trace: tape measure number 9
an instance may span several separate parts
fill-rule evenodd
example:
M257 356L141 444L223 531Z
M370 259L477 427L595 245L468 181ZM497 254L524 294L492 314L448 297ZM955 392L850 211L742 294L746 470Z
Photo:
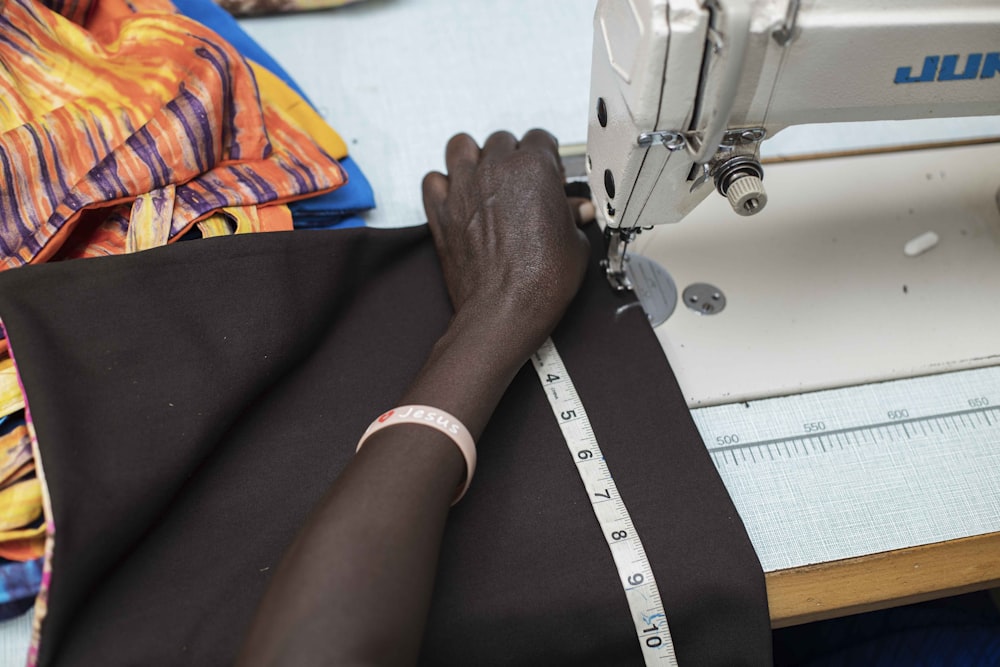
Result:
M576 389L552 340L548 338L531 360L539 377L589 498L594 512L611 552L627 601L646 665L677 665L673 644L660 596L647 556L625 505L618 491Z

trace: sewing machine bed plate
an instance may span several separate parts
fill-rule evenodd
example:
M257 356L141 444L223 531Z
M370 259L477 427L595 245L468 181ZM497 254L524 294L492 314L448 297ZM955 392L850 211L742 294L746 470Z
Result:
M750 219L734 216L721 196L711 196L682 223L658 227L641 235L634 249L668 268L680 291L694 282L710 283L725 293L726 308L716 315L701 315L679 303L673 315L656 330L691 408L996 364L1000 361L1000 205L997 200L1000 185L1000 143L780 163L767 165L768 209ZM905 243L929 230L941 237L937 246L914 258L903 253Z

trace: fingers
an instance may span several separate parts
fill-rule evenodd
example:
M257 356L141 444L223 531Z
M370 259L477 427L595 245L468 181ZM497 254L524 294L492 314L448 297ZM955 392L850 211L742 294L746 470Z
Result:
M545 157L560 175L564 172L558 149L558 142L552 134L542 129L531 129L519 141L510 132L502 131L489 135L481 150L472 137L464 133L453 136L446 146L445 157L447 175L436 172L428 173L424 180L422 187L425 210L432 228L440 223L439 216L450 193L461 193L471 188L479 162L501 162L518 151L534 152ZM569 198L568 203L572 218L579 227L595 220L594 206L585 198Z
M443 205L448 193L448 178L444 175L438 172L431 172L425 175L421 185L423 199L423 203L428 222L433 228L439 223L438 217L440 209Z
M461 133L452 137L446 146L445 157L448 178L455 187L462 189L471 179L480 158L480 150L474 139L467 134Z
M595 220L596 212L593 204L590 199L579 197L568 197L567 201L570 211L575 223L579 227L583 227Z
M562 170L562 164L558 151L558 142L554 136L545 130L536 128L528 131L519 142L510 132L502 131L496 132L489 136L481 150L472 137L464 133L453 136L448 142L445 153L446 165L448 176L452 183L462 183L474 173L476 165L481 160L498 161L508 156L518 149L532 150L540 152L550 157L557 169Z
M561 172L562 166L558 151L558 142L554 136L545 130L536 128L528 131L523 137L519 143L518 147L524 149L536 150L548 155L552 158L554 164Z
M442 219L447 217L443 210L448 194L449 182L446 176L438 172L430 172L423 178L422 185L423 202L428 224L437 254L441 258L447 257L446 229L448 224ZM449 286L449 295L455 304L455 297Z
M499 131L490 135L484 144L481 153L483 161L497 162L505 158L514 152L518 146L518 142L515 136L509 132L505 131Z

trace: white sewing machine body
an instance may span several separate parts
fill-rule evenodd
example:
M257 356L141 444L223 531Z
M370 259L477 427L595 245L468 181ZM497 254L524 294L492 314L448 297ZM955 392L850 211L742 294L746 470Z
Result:
M643 0L600 2L596 17L588 146L595 199L610 226L627 228L678 222L711 191L711 179L702 178L735 155L756 155L760 140L794 124L1000 114L1000 5L993 0L837 0Z
M820 0L601 0L596 13L587 164L595 203L611 237L610 270L621 260L621 240L632 238L635 228L663 225L638 237L629 249L655 259L673 275L679 292L692 283L711 283L725 296L725 310L703 316L681 305L657 330L691 406L724 403L991 364L1000 362L1000 217L1000 144L850 157L760 166L760 141L792 125L865 120L896 120L1000 114L1000 5L993 0L841 0L833 3ZM938 245L919 257L904 255L905 243L929 230L938 234ZM756 183L729 204L711 191L738 193L732 183L764 171L765 194Z

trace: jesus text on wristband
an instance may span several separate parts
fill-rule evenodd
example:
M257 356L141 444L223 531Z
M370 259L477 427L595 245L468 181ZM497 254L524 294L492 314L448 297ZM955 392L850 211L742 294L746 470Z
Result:
M398 407L381 414L365 431L358 443L356 450L357 452L369 437L376 432L388 427L400 424L408 424L421 425L436 429L450 438L458 447L466 463L466 475L452 504L456 504L465 494L470 484L475 470L477 454L474 439L466 427L451 414L440 409L424 405L407 405Z

